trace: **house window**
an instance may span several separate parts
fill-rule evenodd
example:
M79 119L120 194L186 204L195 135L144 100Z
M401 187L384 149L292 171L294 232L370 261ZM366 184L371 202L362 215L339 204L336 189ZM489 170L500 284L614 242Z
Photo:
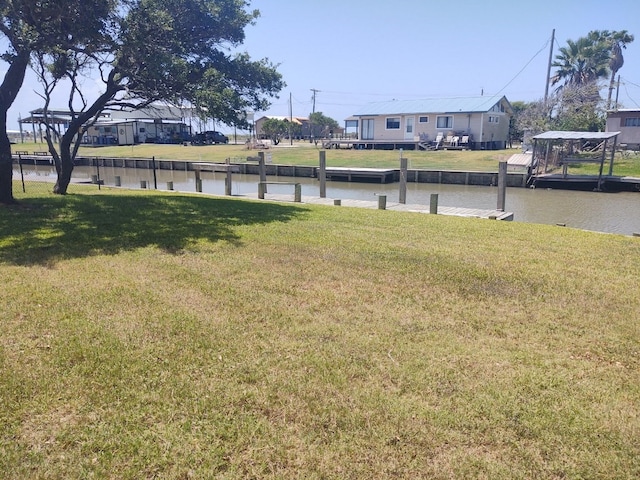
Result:
M497 116L489 116L488 118L488 122L491 123L495 123L495 124L499 123L499 117Z
M429 121L429 117L427 116L420 116L419 119L419 123L428 123Z
M639 127L640 125L640 118L636 117L631 117L629 118L625 118L624 122L624 126L627 127Z
M438 116L436 122L437 129L438 128L449 129L453 128L453 117L451 116Z
M391 129L400 129L400 118L398 117L390 117L386 119L386 129L390 130Z

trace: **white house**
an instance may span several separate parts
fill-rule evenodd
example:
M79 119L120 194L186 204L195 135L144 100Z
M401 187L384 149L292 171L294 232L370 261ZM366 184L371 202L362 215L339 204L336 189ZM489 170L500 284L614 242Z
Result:
M469 149L506 149L509 135L509 120L513 110L506 97L477 96L469 97L436 98L417 100L396 100L372 103L366 106L349 118L358 120L358 140L371 144L373 149L377 145L402 145L419 147L433 142L437 139L457 138L457 146L464 142Z

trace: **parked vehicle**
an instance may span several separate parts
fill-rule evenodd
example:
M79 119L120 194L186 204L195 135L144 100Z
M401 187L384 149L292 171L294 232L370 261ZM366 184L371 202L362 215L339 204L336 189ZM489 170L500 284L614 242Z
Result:
M207 131L198 133L193 137L192 142L194 144L204 145L219 144L228 144L228 137L221 133L216 131Z

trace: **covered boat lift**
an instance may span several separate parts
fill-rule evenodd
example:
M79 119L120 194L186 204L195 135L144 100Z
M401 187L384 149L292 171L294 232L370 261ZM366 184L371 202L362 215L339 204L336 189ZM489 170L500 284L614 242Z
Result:
M532 165L535 170L531 179L533 186L541 182L545 184L558 183L581 182L585 184L595 183L595 190L601 191L604 180L604 166L609 152L610 158L608 177L613 176L613 164L617 141L617 137L621 132L590 132L568 131L548 131L533 137L533 148ZM599 172L597 176L591 175L568 175L568 165L582 163L599 163ZM562 167L562 174L550 173L550 169L556 167Z

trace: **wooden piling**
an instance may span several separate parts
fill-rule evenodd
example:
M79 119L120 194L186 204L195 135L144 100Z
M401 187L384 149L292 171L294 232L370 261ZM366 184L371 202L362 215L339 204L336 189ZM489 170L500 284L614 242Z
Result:
M497 211L504 211L505 207L506 190L507 178L507 162L499 162L498 185Z
M407 180L407 170L408 162L407 158L400 158L400 175L399 198L399 204L406 204Z
M385 210L386 208L386 195L378 195L378 209Z
M319 169L318 173L319 185L319 192L320 198L326 198L326 151L319 151Z
M438 194L431 194L430 197L430 214L437 214L438 206Z

